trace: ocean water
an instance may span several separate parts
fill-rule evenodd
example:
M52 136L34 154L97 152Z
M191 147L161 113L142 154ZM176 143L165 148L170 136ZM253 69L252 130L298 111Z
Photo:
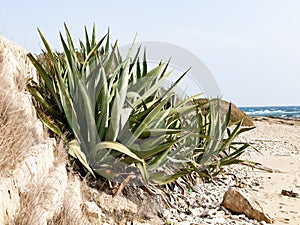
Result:
M291 118L293 117L300 118L300 106L262 106L258 107L238 107L247 114L252 117L261 116L271 116L285 118Z

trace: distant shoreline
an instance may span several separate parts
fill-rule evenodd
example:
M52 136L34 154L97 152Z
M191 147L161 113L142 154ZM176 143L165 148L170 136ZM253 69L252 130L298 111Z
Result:
M300 117L285 117L267 116L254 116L250 118L254 121L265 121L270 123L274 123L290 125L299 125L300 127Z
M285 117L275 116L270 115L268 116L249 116L253 119L257 119L264 118L275 119L290 120L296 120L296 121L300 120L300 117L295 117L289 116Z
M300 106L271 106L267 107L261 106L259 107L240 107L239 109L246 113L248 115L252 118L257 117L271 117L283 119L292 120L299 120L300 118Z

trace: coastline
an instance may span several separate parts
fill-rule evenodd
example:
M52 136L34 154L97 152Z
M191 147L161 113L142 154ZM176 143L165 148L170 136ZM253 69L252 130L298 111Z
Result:
M284 117L268 116L255 116L250 118L254 121L266 121L272 123L277 123L291 125L300 125L300 117Z
M271 117L285 119L292 119L290 120L296 119L300 119L300 105L290 105L288 106L256 106L242 107L238 107L244 112L251 117Z

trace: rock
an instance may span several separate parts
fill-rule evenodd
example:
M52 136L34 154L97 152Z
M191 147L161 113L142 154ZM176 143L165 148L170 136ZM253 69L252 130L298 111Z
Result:
M28 151L27 155L13 172L12 176L13 176L14 180L18 183L18 187L22 189L27 187L31 183L37 184L40 179L48 175L50 170L53 166L54 160L54 146L56 145L56 141L53 139L48 139L44 141L44 142L31 147Z
M44 182L47 177L49 176L50 170L53 166L54 157L53 156L55 141L54 139L49 139L42 143L27 149L27 154L23 161L19 163L15 170L11 172L11 177L6 178L0 176L0 188L1 186L0 194L1 198L0 199L0 224L8 224L6 223L1 223L1 218L5 221L13 221L16 215L22 208L20 195L24 195L24 193L32 193L32 186L35 187L40 183L42 187L46 185ZM64 167L60 167L60 169L56 175L53 181L54 182L48 185L60 184L63 187L54 185L56 189L57 187L57 192L54 191L50 199L56 201L55 198L60 198L58 202L62 201L62 196L64 192L64 188L63 186L67 183L63 176L66 176L66 172L62 173L65 169ZM54 203L49 200L47 203L51 204L51 209L55 209L60 207L60 202L56 208ZM47 192L39 191L44 194ZM56 212L52 211L52 215ZM53 178L51 175L49 179ZM38 193L37 196L41 196ZM34 207L30 208L33 209Z
M99 208L95 202L87 201L86 202L85 200L84 205L85 212L87 216L92 224L100 224L101 222L101 216L102 212L100 208Z
M140 222L135 220L131 222L128 223L131 225L152 225L150 223L144 222L146 223L142 222Z
M227 224L226 219L222 216L217 216L213 219L214 223L215 224Z
M37 81L37 73L35 68L28 58L27 55L28 51L22 48L13 42L0 35L0 88L2 93L6 91L10 92L10 97L13 98L14 104L18 104L19 108L25 111L24 113L29 115L32 118L25 120L29 123L31 123L33 128L36 128L39 134L43 136L42 123L36 119L35 110L31 103L31 96L24 93L26 81L30 78Z
M15 181L11 178L7 178L5 179L0 179L0 224L9 224L9 222L13 219L20 207L20 198L18 188Z
M51 168L49 175L42 178L36 184L36 186L32 185L33 186L29 193L27 193L28 199L28 203L24 204L27 208L26 212L31 215L29 217L24 217L21 223L26 224L47 225L50 220L57 214L59 213L63 205L64 195L67 183L67 175L66 170L64 164L56 167ZM18 221L15 223L18 224Z
M232 123L238 122L242 120L243 118L243 126L254 126L254 124L250 116L249 116L232 103L231 104L231 115L230 119ZM201 98L196 100L196 102L204 106L201 107L203 115L206 115L210 109L210 107L206 98ZM224 100L220 100L220 108L222 115L226 115L228 111L230 102Z
M204 214L204 210L201 208L191 208L189 209L191 213L191 214L193 217L202 216Z
M222 205L226 208L235 213L241 214L245 214L248 218L255 219L259 221L264 221L268 223L273 223L274 221L267 214L263 212L263 210L257 201L250 196L250 195L239 190L234 188L230 188L224 195Z
M81 186L85 185L84 183L80 181L79 177L73 174L67 174L69 175L68 180L67 187L65 191L63 206L62 210L58 216L57 220L60 221L68 221L64 223L71 224L82 224L86 225L99 224L103 224L101 223L94 223L98 221L93 217L88 218L86 207L85 208L83 202L86 202L83 197L82 194L85 190L85 188L82 190ZM58 223L55 223L51 225L54 225Z
M136 204L135 204L129 200L121 196L115 196L109 195L103 192L96 195L96 197L94 200L99 207L103 210L110 213L124 214L133 215L137 213L138 212L138 208ZM119 203L122 202L122 204Z
M170 211L166 209L163 209L162 214L162 216L166 219L168 219L172 217L172 215Z
M53 218L55 214L59 214L63 204L64 195L67 184L67 172L65 166L64 155L60 155L55 158L55 152L57 149L56 141L47 137L44 132L42 123L37 117L31 102L31 96L25 92L25 86L27 79L31 78L36 80L36 70L27 57L27 51L14 43L1 36L0 37L0 90L1 122L0 126L2 131L8 129L4 134L5 136L0 144L1 148L0 166L3 172L0 176L0 224L46 224ZM6 127L12 123L18 130ZM10 161L2 165L2 157ZM21 142L24 144L16 146L17 142Z
M24 85L26 81L29 77L37 81L37 75L36 70L26 55L28 52L13 42L0 35L0 76L2 81L1 86L7 88L17 90L24 90ZM6 79L2 79L3 77Z
M299 194L292 191L293 190L290 191L286 190L282 190L281 193L283 195L296 198L299 197Z

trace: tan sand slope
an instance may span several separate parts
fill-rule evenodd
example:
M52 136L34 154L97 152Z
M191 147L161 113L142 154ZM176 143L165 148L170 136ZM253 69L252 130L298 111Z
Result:
M300 197L296 198L282 195L280 191L285 190L292 191L300 195L300 127L298 122L287 121L275 119L266 118L255 122L257 128L245 135L244 138L249 141L259 150L264 154L262 155L252 152L249 155L249 159L260 163L264 166L275 170L279 170L283 172L275 172L271 173L255 169L248 168L248 174L259 179L261 184L260 186L253 188L253 196L259 201L261 205L268 214L275 219L275 224L287 224L300 225Z

